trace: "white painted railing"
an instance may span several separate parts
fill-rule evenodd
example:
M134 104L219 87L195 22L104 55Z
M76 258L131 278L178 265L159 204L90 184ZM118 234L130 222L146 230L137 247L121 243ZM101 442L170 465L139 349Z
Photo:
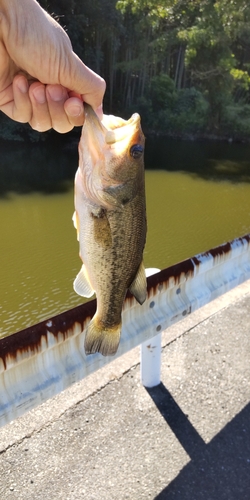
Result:
M141 379L144 386L151 387L160 383L160 362L161 350L160 333L174 323L246 280L250 278L250 234L163 270L149 277L147 299L141 307L131 295L126 298L122 314L123 324L120 346L115 357L104 357L99 354L86 356L84 350L84 330L95 310L95 301L90 302L6 338L0 340L0 425L4 425L58 393L141 343Z

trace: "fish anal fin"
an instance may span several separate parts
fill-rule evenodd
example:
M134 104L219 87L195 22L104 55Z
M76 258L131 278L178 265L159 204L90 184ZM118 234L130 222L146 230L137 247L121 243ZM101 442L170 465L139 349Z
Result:
M131 293L136 299L138 303L142 305L146 299L147 293L147 286L146 275L144 265L142 261L141 263L138 270L136 275L131 285L130 285L129 289Z
M92 354L98 352L105 356L114 355L117 351L119 345L121 330L121 324L117 325L113 327L106 327L94 317L90 322L87 328L84 344L85 351L87 355Z
M95 292L93 289L89 279L85 265L83 264L81 269L77 276L76 277L73 284L73 287L76 293L81 296L88 298L92 296Z

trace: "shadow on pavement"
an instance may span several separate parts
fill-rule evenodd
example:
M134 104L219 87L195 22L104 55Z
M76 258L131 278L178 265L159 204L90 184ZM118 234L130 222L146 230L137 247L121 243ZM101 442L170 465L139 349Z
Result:
M162 384L152 389L147 389L148 393L182 446L190 457L191 461L181 470L179 474L160 494L156 496L155 500L173 499L178 500L250 500L250 403L207 444L202 439L164 385Z

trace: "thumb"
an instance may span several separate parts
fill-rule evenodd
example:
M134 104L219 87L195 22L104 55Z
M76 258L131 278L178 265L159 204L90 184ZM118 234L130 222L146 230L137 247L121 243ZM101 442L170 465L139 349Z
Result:
M60 83L70 91L73 91L82 96L83 100L92 106L95 111L101 109L102 105L103 97L105 92L106 86L105 80L85 65L73 51L70 58L68 58L69 64L68 68L63 75L60 75Z

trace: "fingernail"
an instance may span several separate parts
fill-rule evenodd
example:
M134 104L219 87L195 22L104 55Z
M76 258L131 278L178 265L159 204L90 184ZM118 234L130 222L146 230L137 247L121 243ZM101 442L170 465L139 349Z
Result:
M33 94L36 100L39 104L44 104L46 101L45 88L43 86L39 86L34 89L33 90Z
M29 88L28 83L25 79L21 78L23 79L18 80L17 82L17 86L20 91L24 94L27 93Z
M73 117L75 117L80 116L83 112L83 108L80 106L76 105L72 105L72 107L71 105L67 111L67 114Z
M48 89L47 90L50 96L50 98L54 101L58 101L56 102L63 100L64 96L64 94L63 90L59 85L55 85L55 86L48 87Z
M102 120L103 116L103 108L102 103L95 111L100 120Z

